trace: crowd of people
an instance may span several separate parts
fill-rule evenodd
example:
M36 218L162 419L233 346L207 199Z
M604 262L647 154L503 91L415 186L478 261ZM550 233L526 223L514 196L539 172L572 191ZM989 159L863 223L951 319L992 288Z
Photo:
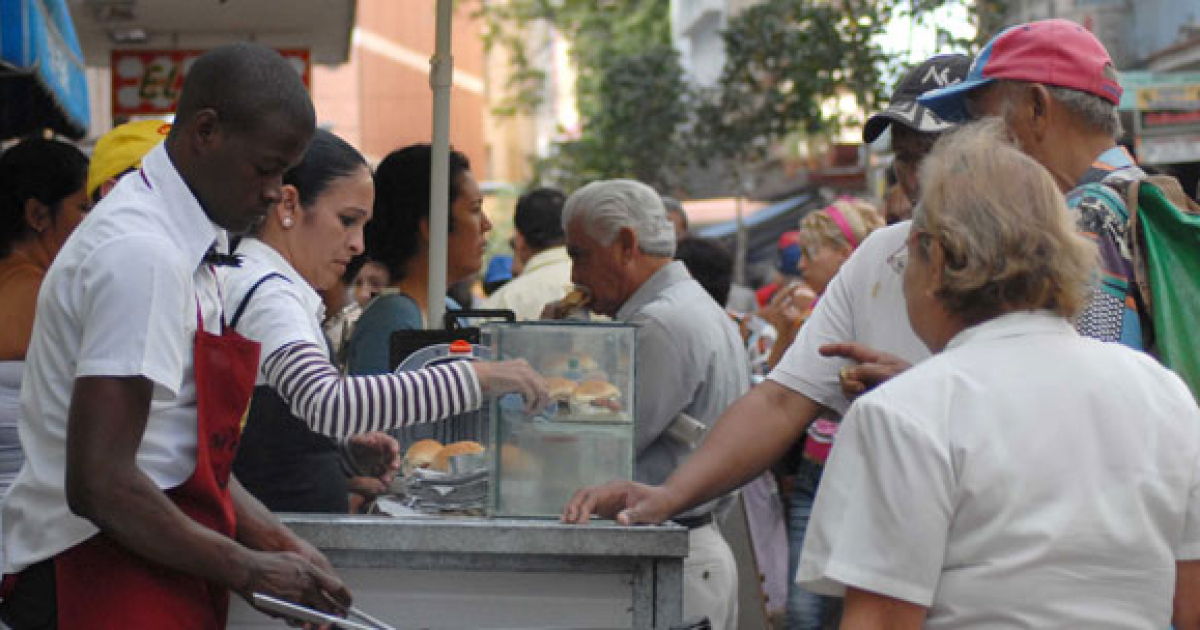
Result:
M865 143L891 136L896 184L881 208L847 196L811 212L780 243L780 275L758 295L768 336L753 334L726 310L754 298L732 283L732 259L720 244L692 237L682 205L637 180L601 180L572 192L532 189L516 202L510 279L479 304L530 320L568 316L571 286L584 288L592 315L637 325L634 477L580 489L562 511L565 524L602 517L628 524L674 522L689 530L683 577L683 613L722 629L738 627L738 566L717 524L733 493L742 489L767 592L790 628L1145 627L1200 628L1200 409L1185 383L1146 352L1154 335L1134 273L1125 210L1106 189L1144 176L1117 140L1120 85L1105 48L1079 24L1045 19L997 34L974 61L961 55L936 55L909 71L862 132ZM129 123L101 138L91 159L66 142L29 139L0 154L0 484L8 489L0 515L4 574L0 619L14 628L105 628L224 627L229 594L266 593L334 614L345 614L352 596L321 552L282 525L272 512L346 513L388 489L403 446L389 432L479 409L487 397L517 392L531 413L549 404L547 382L523 360L456 362L394 374L389 341L395 331L427 329L431 147L420 143L392 151L374 170L351 144L316 126L305 85L278 54L255 44L217 47L198 58L185 79L174 123ZM458 283L481 272L490 224L467 156L451 150L447 280ZM699 446L675 437L678 423L699 423L709 431Z

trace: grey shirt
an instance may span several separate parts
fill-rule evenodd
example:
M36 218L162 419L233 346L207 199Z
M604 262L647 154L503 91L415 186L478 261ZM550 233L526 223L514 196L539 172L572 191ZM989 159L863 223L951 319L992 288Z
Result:
M683 461L692 450L663 434L679 413L686 413L710 427L724 410L748 390L750 381L748 358L736 327L727 314L692 277L681 262L673 261L652 275L618 310L615 319L638 325L635 480L649 484L660 485Z

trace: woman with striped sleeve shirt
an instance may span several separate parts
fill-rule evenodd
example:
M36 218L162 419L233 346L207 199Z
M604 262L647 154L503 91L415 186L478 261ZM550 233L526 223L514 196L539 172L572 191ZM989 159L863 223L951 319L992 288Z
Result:
M319 129L302 161L285 173L282 199L253 234L239 243L240 266L225 269L223 298L234 329L262 344L259 376L234 470L241 483L273 511L348 512L348 488L336 439L356 436L349 441L350 451L369 450L391 441L371 432L436 420L479 408L484 394L519 392L533 410L547 402L545 382L523 361L453 363L399 375L343 376L331 362L328 345L321 328L322 303L316 291L334 285L351 259L363 251L363 225L371 218L374 194L373 174L360 154L345 141Z

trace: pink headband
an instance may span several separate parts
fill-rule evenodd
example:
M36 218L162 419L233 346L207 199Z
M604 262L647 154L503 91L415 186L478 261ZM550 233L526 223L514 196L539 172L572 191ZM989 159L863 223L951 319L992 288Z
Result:
M853 249L857 248L858 242L853 231L843 215L835 205L831 205L823 210L829 218L837 225Z

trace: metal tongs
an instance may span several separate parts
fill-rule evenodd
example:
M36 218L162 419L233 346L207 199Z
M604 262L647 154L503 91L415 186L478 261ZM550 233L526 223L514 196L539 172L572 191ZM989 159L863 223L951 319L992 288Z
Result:
M357 607L351 606L348 610L348 617L355 618L365 622L374 630L396 630L394 627L366 613Z
M348 610L348 618L343 618L332 615L297 604L260 593L252 594L253 604L261 609L274 612L296 621L326 625L347 630L395 630L397 629L352 606ZM365 623L353 621L349 618L356 618Z

